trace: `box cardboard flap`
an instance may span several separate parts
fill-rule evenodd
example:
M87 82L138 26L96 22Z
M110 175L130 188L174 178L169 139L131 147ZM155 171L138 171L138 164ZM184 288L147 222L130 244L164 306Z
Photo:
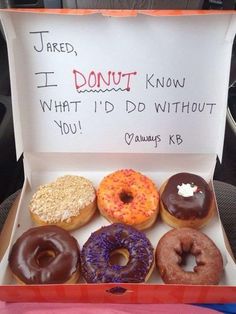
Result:
M236 16L232 14L176 16L154 16L139 14L134 18L126 17L119 19L102 14L86 15L75 15L28 13L9 11L1 11L1 16L8 44L12 89L15 132L18 157L23 151L49 153L53 152L124 153L176 153L217 154L221 157L223 144L232 43L236 28Z

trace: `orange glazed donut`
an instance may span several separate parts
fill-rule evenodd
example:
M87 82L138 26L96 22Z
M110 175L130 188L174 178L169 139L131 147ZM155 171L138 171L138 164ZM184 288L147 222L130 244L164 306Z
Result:
M110 174L103 179L98 188L97 195L98 207L102 215L111 222L118 222L128 224L140 230L150 227L155 221L158 214L159 194L155 185L150 179L140 173L130 169L122 169Z

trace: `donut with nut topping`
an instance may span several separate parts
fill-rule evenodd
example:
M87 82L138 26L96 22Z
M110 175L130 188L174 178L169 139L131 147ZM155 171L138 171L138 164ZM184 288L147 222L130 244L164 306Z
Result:
M74 230L86 224L93 216L96 210L96 193L95 189L90 181L84 177L73 175L66 175L56 179L56 181L40 186L31 199L29 206L31 216L36 225L56 225L65 229L66 230Z

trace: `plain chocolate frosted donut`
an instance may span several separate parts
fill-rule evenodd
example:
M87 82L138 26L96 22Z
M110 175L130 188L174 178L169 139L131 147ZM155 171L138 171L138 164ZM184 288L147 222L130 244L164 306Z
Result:
M118 223L117 223L101 228L93 233L84 245L81 254L81 272L87 283L121 282L134 283L145 282L149 276L153 268L154 262L154 254L152 245L144 233L130 226ZM116 250L120 251L125 249L128 253L128 263L123 266L110 263L110 255Z
M217 285L220 280L223 268L223 262L221 254L219 250L210 238L201 232L190 228L181 228L179 229L174 229L166 233L160 240L156 249L156 264L163 281L168 284L180 284L203 285ZM181 266L182 256L185 253L191 254L195 256L196 264L192 271L184 271Z
M70 235L67 231L57 226L51 225L32 228L21 235L13 245L9 258L9 265L18 282L26 284L50 284L76 282L79 276L80 256L78 244L75 238Z

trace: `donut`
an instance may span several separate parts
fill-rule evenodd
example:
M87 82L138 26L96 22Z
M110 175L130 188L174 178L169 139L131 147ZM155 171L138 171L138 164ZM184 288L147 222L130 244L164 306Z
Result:
M115 223L108 226L103 227L91 234L91 235L84 245L81 252L81 272L87 283L134 283L138 283L147 281L152 272L154 265L154 250L150 242L144 233L128 225L119 223ZM126 264L122 266L117 259L112 263L112 257L116 256L116 255L124 257Z
M142 174L131 169L122 169L107 175L101 182L97 191L97 198L98 208L100 212L105 218L111 222L116 222L128 224L140 230L148 228L155 222L159 209L159 194L155 185L149 178Z
M47 284L70 283L74 283L78 281L80 270L80 256L79 247L76 239L69 234L69 232L57 226L49 225L51 226L42 226L31 228L20 236L14 244L9 255L9 266L14 276L19 284Z
M210 238L198 230L190 228L181 228L177 229L173 229L166 233L160 240L157 245L155 257L156 257L156 264L161 277L166 284L179 284L202 285L216 285L219 283L223 269L223 260L219 250ZM196 263L192 271L186 271L181 267L184 257L187 254L194 255Z
M160 192L160 215L163 221L172 227L177 228L184 227L188 227L197 229L201 228L207 224L213 216L215 211L212 191L206 181L200 176L190 173L178 173L169 178L161 187Z
M40 186L38 190L34 194L30 202L29 207L32 219L37 225L56 225L65 229L66 230L73 230L86 224L93 216L96 210L96 192L91 182L83 177L72 175L67 175L62 177L57 178L56 181Z

